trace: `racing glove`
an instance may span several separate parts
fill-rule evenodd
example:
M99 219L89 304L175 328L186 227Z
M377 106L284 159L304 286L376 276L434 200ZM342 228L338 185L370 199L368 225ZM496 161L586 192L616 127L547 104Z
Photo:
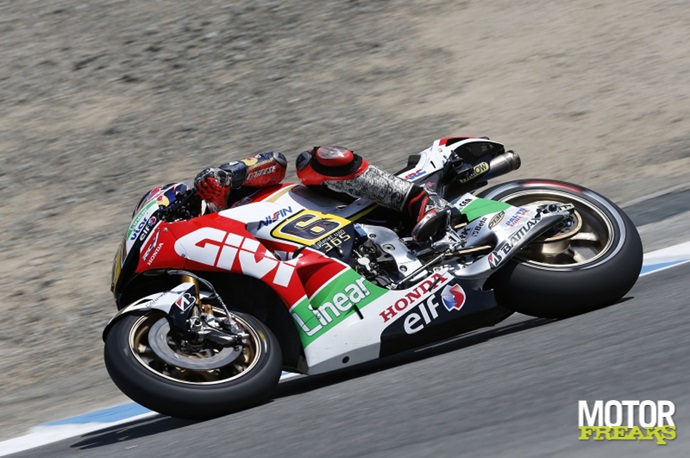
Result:
M199 173L195 178L194 183L195 188L200 198L212 204L219 209L225 208L229 191L232 183L232 176L229 172L219 168L206 168Z

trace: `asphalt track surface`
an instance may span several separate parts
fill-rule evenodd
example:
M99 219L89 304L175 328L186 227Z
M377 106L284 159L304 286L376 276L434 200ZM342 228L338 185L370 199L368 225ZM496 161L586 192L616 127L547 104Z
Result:
M498 325L436 345L335 374L294 379L281 383L270 403L211 421L193 422L157 416L82 435L10 456L35 457L96 456L100 457L265 456L395 457L514 456L690 456L690 344L687 281L690 276L690 263L642 277L623 301L610 307L566 320L545 320L516 315ZM578 441L577 400L598 400L672 400L676 407L675 421L678 437L664 446L651 442Z

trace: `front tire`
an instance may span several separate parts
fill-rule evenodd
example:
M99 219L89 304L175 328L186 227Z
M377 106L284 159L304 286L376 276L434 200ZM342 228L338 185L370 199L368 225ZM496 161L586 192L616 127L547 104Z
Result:
M480 193L480 197L506 202L516 206L531 204L543 201L554 201L574 204L575 209L572 231L541 238L527 246L495 274L491 279L498 303L519 312L533 316L555 318L566 317L594 310L614 303L623 297L632 287L639 276L642 264L643 250L639 235L634 225L621 209L604 197L588 189L565 182L550 180L520 180L502 184Z
M159 313L151 312L143 315L126 315L114 324L106 337L104 355L106 367L112 379L121 391L138 403L157 412L175 417L191 419L204 419L224 415L259 403L267 399L278 382L281 374L282 359L280 347L274 335L262 322L248 314L233 313L235 320L249 336L244 345L225 349L192 347L180 339L173 338L166 317ZM180 364L171 364L178 359Z

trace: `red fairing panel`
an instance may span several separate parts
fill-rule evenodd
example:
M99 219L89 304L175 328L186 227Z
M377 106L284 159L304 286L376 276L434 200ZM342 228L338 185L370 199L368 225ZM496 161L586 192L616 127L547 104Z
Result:
M179 268L192 271L235 272L258 278L275 290L288 307L306 295L305 284L311 290L315 291L333 276L347 267L317 251L306 250L298 258L285 261L280 260L259 241L246 231L244 223L237 222L213 213L193 220L170 223L162 223L154 231L148 243L142 248L142 255L137 270L138 274L147 270ZM270 242L272 248L292 252L297 247L277 242Z

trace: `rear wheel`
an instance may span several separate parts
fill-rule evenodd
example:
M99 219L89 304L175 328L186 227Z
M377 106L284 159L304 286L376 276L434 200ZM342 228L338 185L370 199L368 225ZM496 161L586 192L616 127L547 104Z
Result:
M126 315L114 324L106 337L104 356L106 367L113 381L124 393L138 403L155 411L175 417L195 419L209 418L226 414L256 404L269 397L281 374L282 359L278 342L269 329L260 321L248 314L232 313L239 331L248 335L241 344L234 346L223 346L206 341L201 343L186 341L170 328L167 318L159 313L152 312L142 315Z
M521 313L543 317L562 317L578 314L612 304L621 298L632 288L640 274L643 252L640 237L634 225L621 209L604 197L583 187L564 182L549 180L521 180L502 184L482 192L481 197L506 202L516 206L552 201L574 204L575 209L570 225L559 232L547 234L527 246L493 276L491 280L499 303Z

